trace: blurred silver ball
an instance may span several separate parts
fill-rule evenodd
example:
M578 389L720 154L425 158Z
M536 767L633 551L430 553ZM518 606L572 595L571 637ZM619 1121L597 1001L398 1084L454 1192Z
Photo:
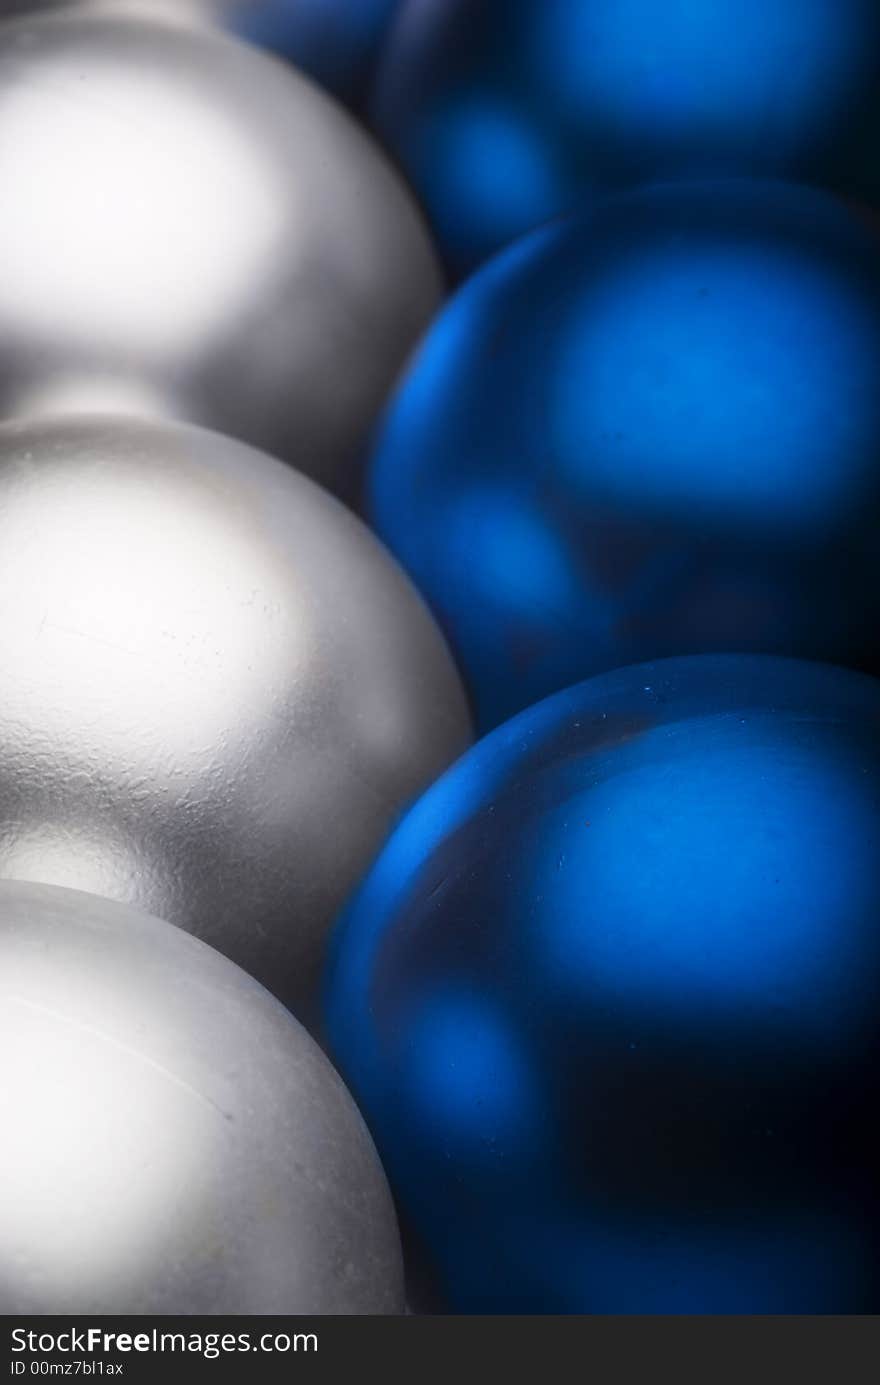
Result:
M0 18L32 14L42 9L103 8L112 13L136 12L168 22L211 26L273 50L286 57L341 96L352 99L361 97L398 0L0 0Z
M404 1312L400 1247L391 1199L372 1142L340 1079L309 1036L263 989L209 947L136 910L71 891L1 883L0 888L0 1094L5 1124L0 1149L0 1314L375 1314Z
M386 552L350 511L293 470L239 443L188 426L129 422L110 417L0 426L0 877L64 885L134 904L207 940L266 984L311 1023L326 930L405 805L465 748L470 724L461 685L445 645L421 600Z
M107 410L195 422L267 449L346 497L356 494L356 464L367 432L411 346L437 305L442 285L424 225L406 188L374 143L331 98L283 63L217 32L109 12L100 5L12 21L0 27L0 418Z

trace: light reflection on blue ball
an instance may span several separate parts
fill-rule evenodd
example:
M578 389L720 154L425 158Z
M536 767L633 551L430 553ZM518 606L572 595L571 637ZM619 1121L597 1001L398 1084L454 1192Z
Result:
M656 187L629 194L525 239L490 263L456 294L419 349L379 431L372 467L370 504L375 525L429 599L459 654L484 728L581 677L642 659L731 649L821 658L871 668L880 648L880 238L865 216L828 196L791 185L746 181Z
M613 188L649 179L724 173L792 177L865 193L880 190L880 12L872 0L576 0L403 0L380 66L374 101L374 118L421 192L451 264L466 269L516 236Z
M567 792L559 806L546 812L524 852L521 869L524 890L537 878L543 880L541 906L529 939L537 975L574 1006L598 989L632 1007L689 1009L696 1017L740 1014L743 1003L776 1006L778 1022L817 1028L827 1042L845 1017L853 973L868 939L864 933L840 934L839 921L855 911L870 931L880 920L872 917L875 833L856 830L873 821L878 785L864 775L859 743L849 751L837 725L807 722L786 727L772 710L737 720L726 713L644 731L632 740L592 754L587 788ZM829 870L783 869L779 861L788 843L806 860L834 863ZM811 1016L786 1007L787 997L811 990L823 1000Z
M465 983L420 992L405 1022L409 1039L401 1070L403 1099L425 1131L431 1131L448 1154L462 1156L469 1162L484 1160L491 1169L499 1142L522 1149L533 1143L540 1116L541 1093L526 1049L511 1030L505 1010L488 1002L484 994L472 994Z
M367 1118L402 1204L434 1261L453 1309L488 1312L876 1312L880 1306L880 1212L876 1109L880 1010L880 682L830 666L758 657L727 656L672 660L620 670L559 694L504 725L462 758L405 817L338 926L328 976L325 1017L332 1049Z

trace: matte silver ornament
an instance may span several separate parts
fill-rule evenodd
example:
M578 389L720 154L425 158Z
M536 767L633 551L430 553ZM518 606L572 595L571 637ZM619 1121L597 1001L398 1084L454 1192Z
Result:
M0 417L30 417L105 410L190 421L241 438L288 460L338 493L353 497L363 439L410 349L438 302L442 284L427 233L407 189L368 135L320 88L278 60L217 32L108 12L99 6L11 21L0 28Z
M64 885L134 904L207 940L258 978L310 1023L326 931L405 805L466 747L470 730L464 695L446 646L420 598L379 543L350 511L294 470L241 444L197 428L108 417L0 426L0 877Z
M0 1155L0 1314L375 1314L404 1312L400 1247L391 1199L372 1142L341 1080L305 1031L251 978L195 939L136 910L77 892L2 882L0 886L0 1106L4 1112Z

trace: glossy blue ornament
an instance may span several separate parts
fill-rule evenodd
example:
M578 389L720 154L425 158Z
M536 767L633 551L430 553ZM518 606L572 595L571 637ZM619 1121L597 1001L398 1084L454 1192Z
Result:
M374 97L374 118L420 191L450 262L461 270L548 218L593 200L598 192L649 179L722 174L759 174L796 178L871 195L880 185L880 7L872 0L603 0L404 0L381 65Z
M438 1266L452 1306L460 1311L644 1313L860 1313L880 1310L877 1105L880 1009L880 684L869 677L822 665L745 655L661 661L614 672L556 696L510 722L465 755L403 820L345 915L335 937L325 1014L332 1048L370 1124L399 1197Z
M831 197L792 185L737 181L665 186L629 193L525 239L494 260L459 291L426 337L386 415L372 465L371 506L375 525L432 602L461 658L483 728L586 676L645 659L701 652L770 652L870 666L880 650L880 241L867 215Z

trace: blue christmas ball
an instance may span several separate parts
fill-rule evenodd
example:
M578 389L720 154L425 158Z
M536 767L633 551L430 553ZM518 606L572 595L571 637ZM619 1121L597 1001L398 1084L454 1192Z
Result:
M351 101L360 98L371 74L386 30L398 0L227 0L210 0L210 6L220 10L220 18L231 32L285 56L337 94Z
M874 194L880 185L880 11L875 0L582 0L404 0L380 65L374 97L374 118L422 193L450 262L461 270L548 218L593 200L597 192L651 179L721 173L791 177Z
M768 652L871 667L880 646L880 239L866 214L827 195L791 185L737 181L664 186L628 193L525 239L490 263L456 294L419 349L379 432L372 469L370 503L375 524L434 606L466 669L483 729L584 676L648 659L703 652Z
M494 732L445 774L401 823L337 930L327 988L326 1019L333 1050L367 1117L399 1196L435 1261L452 1306L463 1312L856 1313L880 1310L877 1105L880 1046L880 682L829 666L751 656L705 656L629 667L557 695Z

